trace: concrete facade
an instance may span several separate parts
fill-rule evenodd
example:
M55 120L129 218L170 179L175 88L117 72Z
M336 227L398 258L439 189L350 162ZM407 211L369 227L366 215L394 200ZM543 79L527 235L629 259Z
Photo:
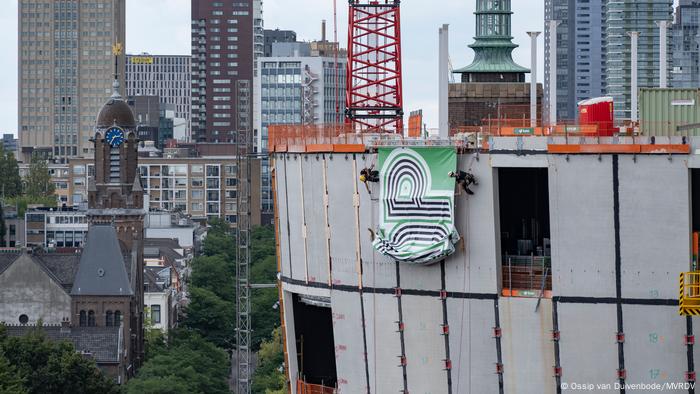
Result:
M453 255L433 266L400 265L375 252L368 229L378 227L378 185L370 184L371 195L358 180L359 170L377 162L376 154L316 153L274 153L271 159L275 174L284 319L292 393L302 367L298 362L293 304L294 293L330 298L338 389L342 393L410 391L424 393L558 393L560 383L619 384L618 369L625 372L627 384L685 382L684 373L692 368L693 348L683 344L691 320L678 316L678 274L689 269L692 201L700 196L691 196L690 168L700 168L700 160L693 155L560 155L547 153L547 138L490 138L490 153L459 153L458 168L471 171L480 180L473 196L455 196L455 225L463 240ZM502 296L498 178L499 168L547 168L552 265L552 292L546 298ZM624 332L624 340L618 344L616 333ZM665 392L689 392L667 388Z
M20 315L26 315L28 320L25 324L35 325L40 320L47 325L59 325L66 319L71 319L71 298L64 288L51 278L45 270L27 254L21 254L7 269L0 273L0 321L9 324L21 324Z

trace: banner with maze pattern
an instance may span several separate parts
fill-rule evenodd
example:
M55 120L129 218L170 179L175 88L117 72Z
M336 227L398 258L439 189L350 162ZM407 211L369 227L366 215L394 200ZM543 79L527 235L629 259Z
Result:
M454 244L460 239L454 226L454 200L455 180L448 175L450 171L455 171L457 162L455 147L401 147L399 148L380 148L378 154L378 166L380 173L379 222L373 245L375 249L397 261L425 265L434 263L453 253L455 249Z

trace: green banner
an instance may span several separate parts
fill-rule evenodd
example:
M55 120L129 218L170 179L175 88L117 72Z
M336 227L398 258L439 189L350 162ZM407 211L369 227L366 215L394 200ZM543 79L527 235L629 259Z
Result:
M378 154L378 167L380 171L380 196L379 223L373 245L378 251L398 261L417 264L432 264L453 253L455 249L454 244L460 239L454 227L454 200L455 180L448 175L456 169L457 161L455 147L403 147L401 148L380 148Z

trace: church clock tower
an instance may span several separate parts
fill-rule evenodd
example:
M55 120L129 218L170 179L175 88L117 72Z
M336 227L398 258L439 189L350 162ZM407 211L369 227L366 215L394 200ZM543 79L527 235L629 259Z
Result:
M136 133L136 124L132 110L119 93L119 84L115 78L112 96L102 108L98 115L93 139L95 176L89 180L88 191L88 221L91 228L95 225L108 224L114 227L122 252L131 287L134 295L131 305L130 322L124 322L124 329L130 329L130 353L134 355L135 368L143 363L144 349L143 243L144 237L144 194L137 165L138 155L138 139Z

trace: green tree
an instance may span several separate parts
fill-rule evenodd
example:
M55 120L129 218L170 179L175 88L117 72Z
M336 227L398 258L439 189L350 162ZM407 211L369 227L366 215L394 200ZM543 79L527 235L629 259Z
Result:
M21 178L19 172L19 167L13 153L4 149L4 145L0 144L0 195L6 198L15 197L21 193Z
M151 315L150 308L146 307L144 311L145 348L145 358L148 360L158 354L165 352L167 346L166 337L162 330L158 328L155 328L151 319Z
M25 386L25 379L19 375L16 369L2 353L0 353L0 394L23 394L27 393Z
M229 261L235 261L236 253L236 245L235 240L231 235L224 233L224 234L216 232L214 233L209 232L203 243L203 254L206 256L213 256L220 255L225 259Z
M253 378L252 392L256 393L275 394L281 394L286 393L285 386L285 377L283 373L284 361L283 344L281 330L282 329L278 328L274 330L270 339L262 343L258 355L258 365Z
M198 287L190 287L190 302L186 309L186 318L184 322L185 326L193 330L217 346L226 349L232 348L233 342L235 319L234 303L222 299L213 292L207 289Z
M117 394L119 391L116 385L102 374L93 360L88 359L77 353L71 343L50 341L40 329L36 329L21 337L9 337L0 332L0 351L12 367L16 369L17 373L25 382L24 388L29 394L48 393L84 393Z
M51 180L47 160L42 159L39 155L35 154L32 157L26 181L26 187L25 194L31 198L39 198L53 196L55 190L55 186Z
M232 234L232 230L229 224L224 220L220 218L214 218L208 221L209 229L209 233L224 234Z
M252 327L251 342L252 349L256 350L264 340L269 339L273 330L280 325L280 316L279 307L275 308L275 306L278 301L278 291L274 288L266 289L255 289L251 298L251 323Z
M126 384L126 394L167 394L194 393L219 394L228 393L227 380L230 369L228 354L224 351L195 333L184 330L178 330L174 333L172 342L166 351L148 360L139 371L137 377Z
M272 226L264 226L254 228L251 235L251 282L267 284L277 282L277 263L274 233ZM263 340L269 339L273 330L280 325L280 318L279 309L273 307L278 301L278 291L276 288L256 289L252 291L251 301L252 325L251 346L256 350Z
M0 202L0 247L6 247L7 245L5 240L6 236L6 230L4 212L3 202L1 200Z
M235 270L233 261L225 259L224 255L219 254L211 256L199 256L192 261L192 272L190 276L190 285L196 287L207 289L216 294L220 298L232 302L235 298Z

